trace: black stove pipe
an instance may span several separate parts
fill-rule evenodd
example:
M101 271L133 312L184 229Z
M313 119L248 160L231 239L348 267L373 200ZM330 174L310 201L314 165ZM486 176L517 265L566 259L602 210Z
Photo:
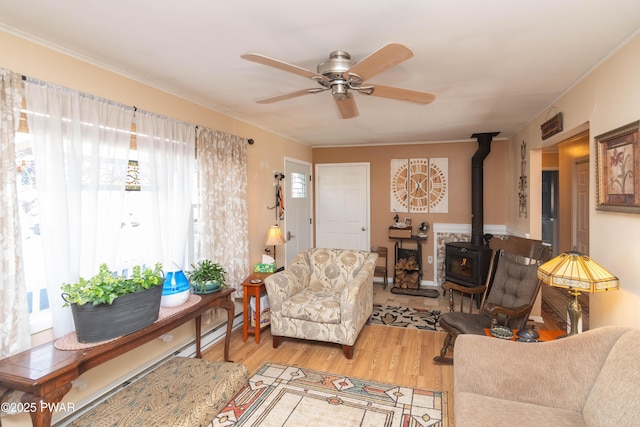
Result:
M471 187L472 197L472 221L471 244L479 246L484 245L483 233L483 225L484 221L483 208L484 199L483 190L483 166L484 160L490 152L492 139L501 132L491 132L489 133L475 133L470 137L478 139L479 148L472 158L472 183Z

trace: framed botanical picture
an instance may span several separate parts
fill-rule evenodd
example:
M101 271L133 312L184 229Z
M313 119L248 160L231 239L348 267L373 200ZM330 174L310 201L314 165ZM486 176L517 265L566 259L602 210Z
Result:
M633 213L640 213L640 149L638 135L640 121L636 121L598 136L595 138L596 166L596 209L601 210L615 211Z

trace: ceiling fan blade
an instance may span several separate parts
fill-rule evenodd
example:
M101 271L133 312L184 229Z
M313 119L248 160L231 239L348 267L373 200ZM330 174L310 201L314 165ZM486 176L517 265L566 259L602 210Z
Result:
M305 89L285 94L267 98L261 99L255 102L261 104L265 104L272 103L293 98L305 95L310 94L321 92L329 88L311 88L309 89Z
M241 54L241 58L278 69L296 74L310 79L319 80L326 80L325 77L315 72L290 64L258 54L253 53Z
M364 81L412 57L413 53L410 49L400 44L395 43L391 43L384 46L363 59L348 70L346 74L354 74L360 77Z
M369 95L394 99L422 104L428 104L434 101L436 97L435 93L424 92L379 85L373 85L373 92Z
M334 97L334 99L338 108L343 119L347 119L357 117L359 114L357 106L353 97L350 94L347 98L343 99L339 99Z

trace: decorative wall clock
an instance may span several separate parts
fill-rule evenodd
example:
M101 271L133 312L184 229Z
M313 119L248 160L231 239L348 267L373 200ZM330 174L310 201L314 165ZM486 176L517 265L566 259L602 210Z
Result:
M448 213L448 158L433 158L429 160L429 213Z
M446 213L448 209L447 175L448 171L448 159L444 158L429 159L425 158L416 159L391 159L391 210L399 212L417 212Z
M408 182L409 178L408 167L408 163L407 159L391 159L391 210L399 212L408 212L409 201L408 198Z
M429 204L429 178L430 172L428 159L409 159L409 211L414 212L428 212Z

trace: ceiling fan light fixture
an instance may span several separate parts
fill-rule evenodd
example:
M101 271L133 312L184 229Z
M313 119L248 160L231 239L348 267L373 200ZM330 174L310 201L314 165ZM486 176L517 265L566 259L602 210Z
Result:
M347 52L339 50L340 51L335 51L330 54L330 59L317 65L317 73L324 76L330 80L341 79L346 72L355 64L351 61L350 56Z
M347 86L345 82L337 82L332 84L331 88L332 94L335 98L341 100L348 99L349 95L347 90Z
M436 94L380 85L364 84L366 80L412 57L413 53L409 48L397 43L389 43L355 64L349 53L341 50L331 52L329 59L317 65L317 73L304 68L262 55L253 53L243 54L242 58L310 79L317 83L320 87L305 89L256 101L261 104L266 104L324 91L330 89L333 97L339 109L342 118L351 118L359 116L352 91L365 95L423 104L431 103L435 99Z

